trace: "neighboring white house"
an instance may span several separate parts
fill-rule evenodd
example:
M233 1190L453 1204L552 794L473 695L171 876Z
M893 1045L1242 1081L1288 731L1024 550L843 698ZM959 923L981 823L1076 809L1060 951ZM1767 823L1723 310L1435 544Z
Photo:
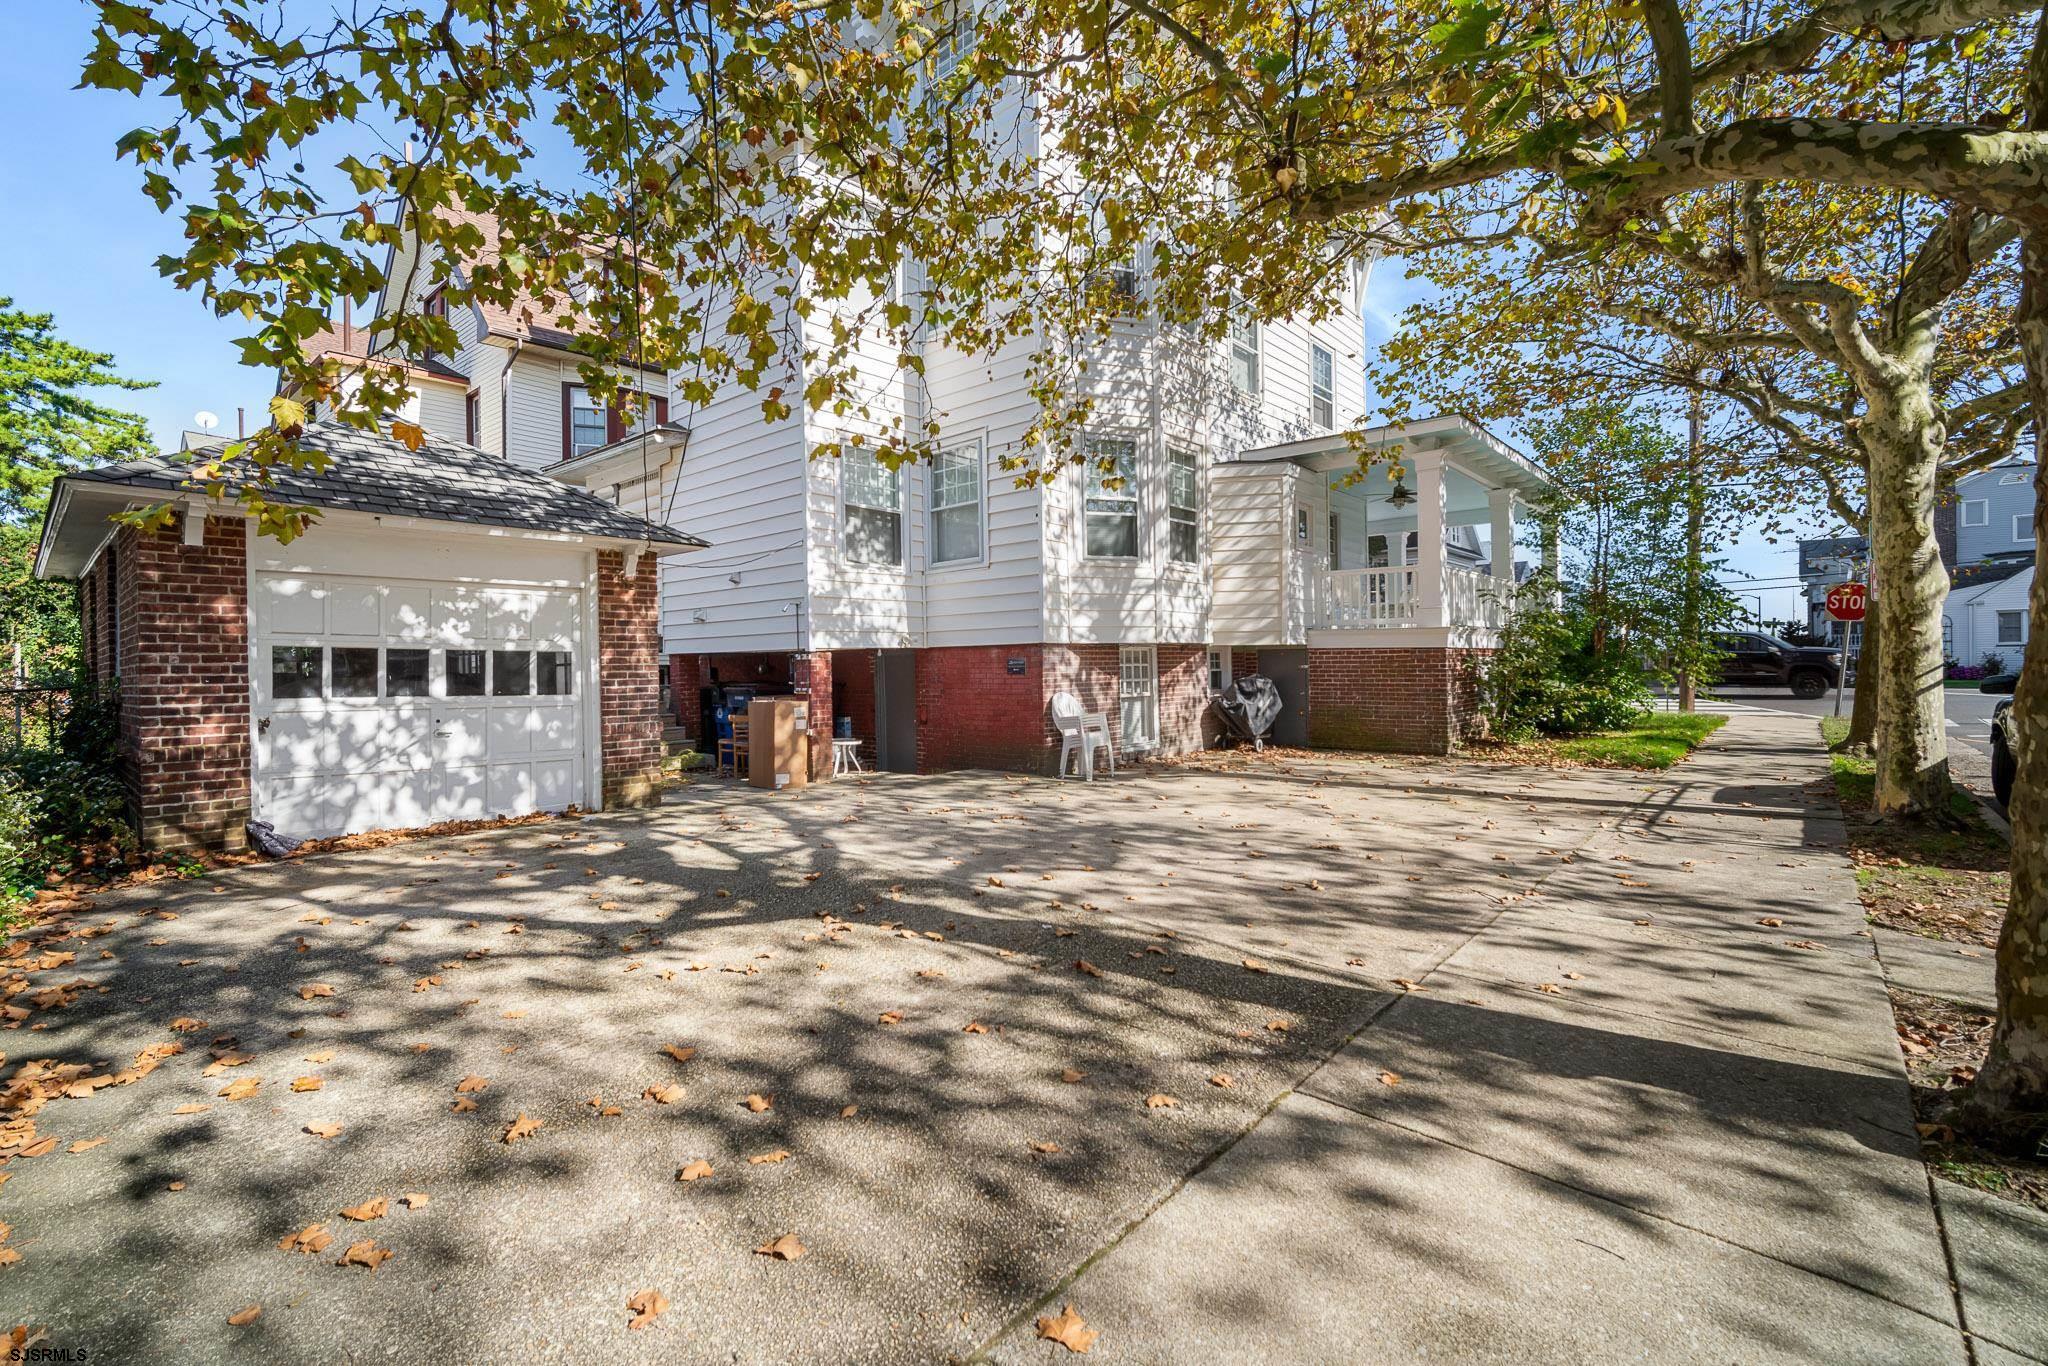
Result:
M1964 665L1975 666L1995 655L2006 670L2018 670L2028 643L2029 597L2035 570L2031 565L2017 573L1988 582L1973 584L1960 580L1952 587L1942 612L1946 655Z

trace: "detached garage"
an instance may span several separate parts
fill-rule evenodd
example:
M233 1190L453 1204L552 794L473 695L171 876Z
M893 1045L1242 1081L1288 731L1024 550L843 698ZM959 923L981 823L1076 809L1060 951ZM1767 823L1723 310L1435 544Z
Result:
M81 579L87 667L97 679L119 679L123 769L147 846L237 848L251 818L298 838L643 801L655 791L661 757L657 557L704 543L463 444L429 437L419 450L340 426L313 425L300 445L328 457L323 470L277 471L273 500L318 508L316 525L288 545L258 534L234 504L211 501L187 487L191 467L177 458L147 458L62 477L54 489L39 552L38 575ZM115 513L169 501L180 505L174 527L155 534L112 524Z

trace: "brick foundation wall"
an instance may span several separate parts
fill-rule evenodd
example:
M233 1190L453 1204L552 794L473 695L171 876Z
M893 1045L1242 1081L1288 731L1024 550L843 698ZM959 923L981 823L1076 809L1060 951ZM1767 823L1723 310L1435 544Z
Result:
M123 527L112 542L114 613L119 618L122 766L143 845L158 850L243 848L250 809L250 705L248 667L247 527L241 518L207 518L203 546L183 546L181 526L154 535Z
M1121 757L1125 751L1119 704L1120 670L1120 646L1094 644L1090 645L1049 645L1045 647L1047 677L1040 724L1048 751L1045 772L1057 765L1062 741L1050 715L1050 697L1059 692L1070 692L1077 698L1084 713L1101 713L1107 721L1115 754Z
M832 652L833 717L844 715L851 719L854 737L861 742L860 751L864 763L871 768L878 767L877 732L877 650L841 650Z
M668 656L671 701L673 709L672 722L684 727L700 752L706 752L706 737L696 734L701 727L699 713L699 691L705 681L701 655L672 654Z
M657 559L642 555L635 576L626 577L622 551L599 551L597 563L598 662L603 800L606 807L642 805L657 799L664 748L657 662L660 649Z
M992 768L1047 773L1057 748L1047 749L1051 729L1046 707L1050 690L1047 675L1049 649L1033 644L995 647L949 647L918 650L916 657L916 703L918 772L929 773L961 768ZM1024 673L1009 674L1006 662L1013 658L1025 659Z
M1156 647L1160 748L1165 754L1181 754L1206 747L1209 730L1214 728L1205 721L1211 698L1208 683L1208 647L1202 645L1162 644Z
M1479 732L1475 668L1490 651L1463 649L1352 649L1310 649L1308 661L1308 734L1311 745L1320 748L1444 754Z
M831 769L831 748L834 656L830 651L813 651L789 656L795 694L808 698L809 774L813 781L829 776Z

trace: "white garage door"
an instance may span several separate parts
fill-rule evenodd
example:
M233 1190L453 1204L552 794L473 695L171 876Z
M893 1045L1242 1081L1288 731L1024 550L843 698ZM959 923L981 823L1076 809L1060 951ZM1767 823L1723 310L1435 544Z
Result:
M289 837L312 837L553 810L585 802L589 736L584 722L582 594L574 590L262 573L254 582L254 812Z

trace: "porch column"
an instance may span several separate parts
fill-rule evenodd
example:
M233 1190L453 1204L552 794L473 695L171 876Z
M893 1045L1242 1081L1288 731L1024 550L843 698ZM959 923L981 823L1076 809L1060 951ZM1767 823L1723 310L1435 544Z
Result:
M1416 623L1423 626L1447 625L1445 602L1445 560L1446 494L1441 451L1415 451L1407 460L1417 480L1417 610Z
M1514 578L1514 518L1513 513L1514 495L1510 489L1498 488L1489 491L1489 498L1492 572L1495 577L1512 583Z

